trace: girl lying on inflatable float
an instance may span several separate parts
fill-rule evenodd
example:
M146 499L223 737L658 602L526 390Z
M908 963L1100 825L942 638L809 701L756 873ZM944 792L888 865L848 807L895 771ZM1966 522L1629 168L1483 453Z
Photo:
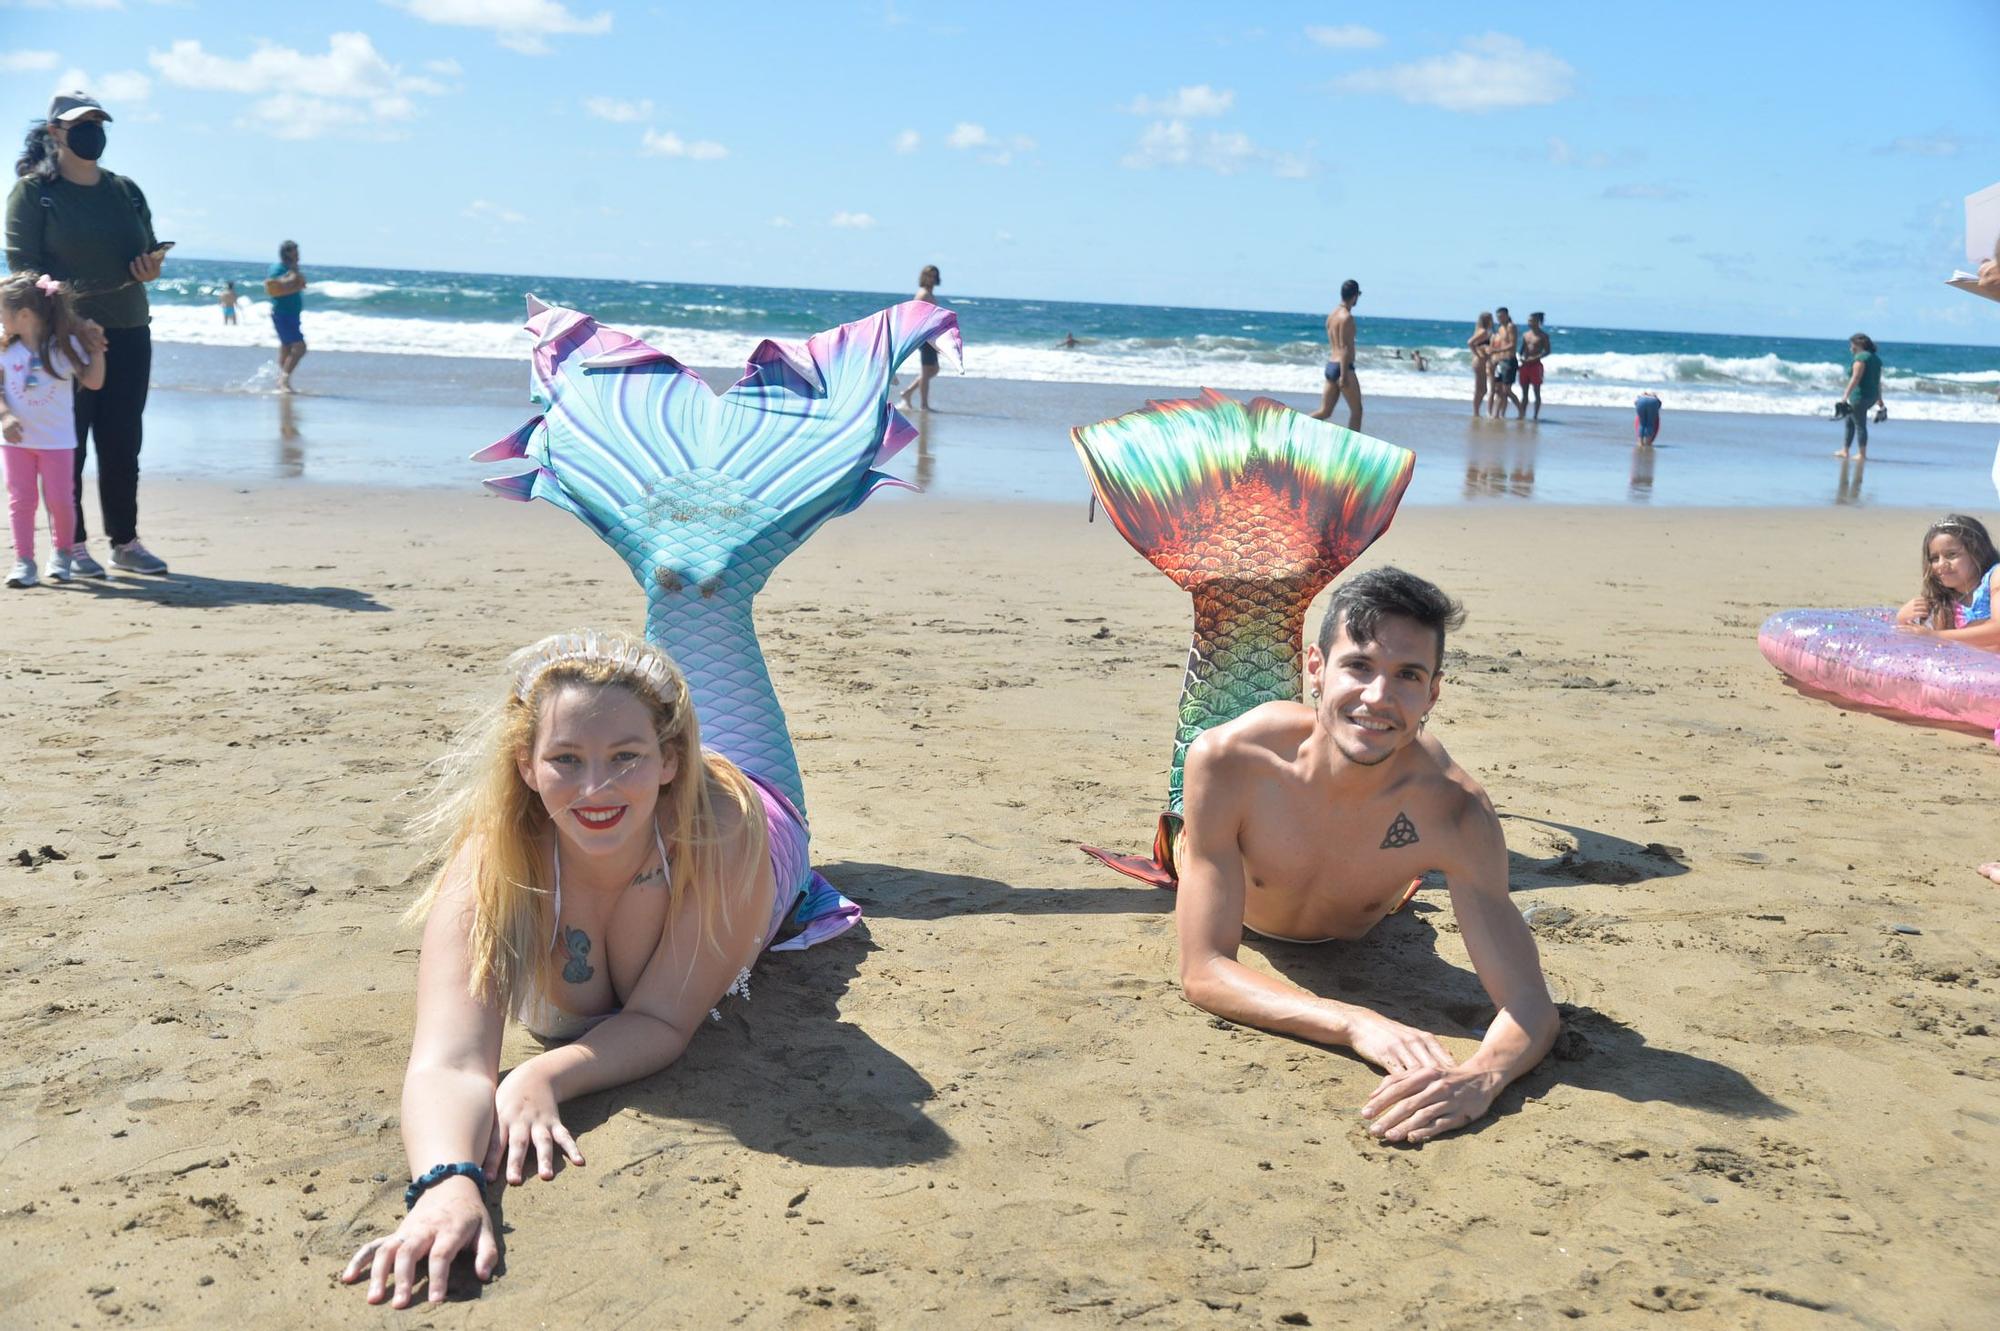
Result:
M2000 744L2000 624L1991 613L2000 556L1982 522L1954 513L1928 528L1922 545L1922 591L1899 610L1787 610L1769 618L1759 631L1759 646L1767 660L1795 681L1841 699L1921 718L1989 729Z
M572 513L625 558L648 598L646 638L591 631L550 636L513 656L503 696L454 749L428 819L443 867L410 914L424 921L413 1045L403 1088L401 1132L411 1175L400 1225L356 1251L341 1279L366 1282L369 1303L443 1302L455 1257L469 1255L478 1280L492 1279L500 1257L485 1190L585 1163L559 1105L666 1069L726 995L749 996L750 969L765 951L799 951L852 928L861 911L812 870L801 768L755 632L752 601L773 570L824 524L895 481L877 466L916 435L888 400L897 364L928 342L958 359L956 315L913 301L798 342L761 342L741 379L720 396L668 355L589 317L530 299L531 394L541 413L474 459L531 463L532 469L485 482L504 498L547 501ZM548 1047L502 1074L503 1037L510 1015Z

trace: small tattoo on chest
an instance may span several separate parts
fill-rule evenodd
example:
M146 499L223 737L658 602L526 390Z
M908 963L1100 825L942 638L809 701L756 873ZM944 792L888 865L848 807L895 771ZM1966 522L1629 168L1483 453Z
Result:
M1389 827L1379 847L1383 849L1399 849L1418 843L1420 839L1415 827L1405 812L1399 812Z
M594 969L587 960L593 944L583 930L571 927L565 930L564 941L567 958L562 971L562 979L573 984L581 984L593 977Z
M661 868L655 867L640 874L631 881L631 886L663 885L666 880L664 872Z

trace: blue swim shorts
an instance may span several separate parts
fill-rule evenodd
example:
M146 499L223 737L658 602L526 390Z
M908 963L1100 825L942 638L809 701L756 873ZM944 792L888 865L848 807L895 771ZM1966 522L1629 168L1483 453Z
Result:
M295 313L272 311L271 316L272 322L281 346L304 342L301 329L300 316Z

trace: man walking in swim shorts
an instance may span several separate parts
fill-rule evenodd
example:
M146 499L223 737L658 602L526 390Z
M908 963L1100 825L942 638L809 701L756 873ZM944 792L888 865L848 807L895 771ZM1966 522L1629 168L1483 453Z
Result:
M299 251L296 242L286 239L279 248L279 262L273 265L265 282L266 293L270 298L270 313L279 344L277 390L282 393L291 393L291 374L307 351L300 324L306 280L298 266Z
M1186 761L1177 911L1182 992L1193 1005L1233 1021L1351 1051L1387 1073L1361 1112L1372 1133L1388 1141L1421 1142L1483 1117L1503 1088L1538 1064L1560 1029L1532 934L1508 897L1508 848L1484 789L1422 727L1438 698L1445 631L1462 621L1462 609L1433 584L1395 568L1356 575L1337 588L1316 641L1306 647L1307 702L1269 702L1201 735ZM1444 873L1458 929L1479 979L1498 1007L1477 1052L1460 1064L1431 1034L1360 1005L1314 995L1236 960L1244 929L1291 943L1357 939L1407 901L1421 874Z
M1350 278L1341 286L1340 303L1330 314L1326 322L1329 356L1324 371L1324 383L1321 405L1311 418L1329 420L1337 403L1344 397L1349 405L1348 430L1360 431L1363 411L1362 399L1354 366L1356 342L1353 308L1361 293L1358 282Z
M1527 328L1521 333L1521 361L1519 369L1520 396L1519 415L1526 416L1529 390L1533 388L1534 406L1534 419L1538 421L1541 402L1541 389L1545 371L1544 358L1548 355L1552 345L1551 339L1543 326L1544 315L1540 312L1531 312Z

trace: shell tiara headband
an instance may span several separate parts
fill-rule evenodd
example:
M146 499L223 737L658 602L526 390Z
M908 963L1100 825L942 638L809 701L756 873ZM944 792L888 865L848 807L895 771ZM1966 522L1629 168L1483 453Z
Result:
M610 664L620 675L636 677L662 702L671 696L674 668L663 654L642 641L585 631L555 635L532 647L516 668L515 695L522 702L528 701L541 678L552 668L567 663Z

